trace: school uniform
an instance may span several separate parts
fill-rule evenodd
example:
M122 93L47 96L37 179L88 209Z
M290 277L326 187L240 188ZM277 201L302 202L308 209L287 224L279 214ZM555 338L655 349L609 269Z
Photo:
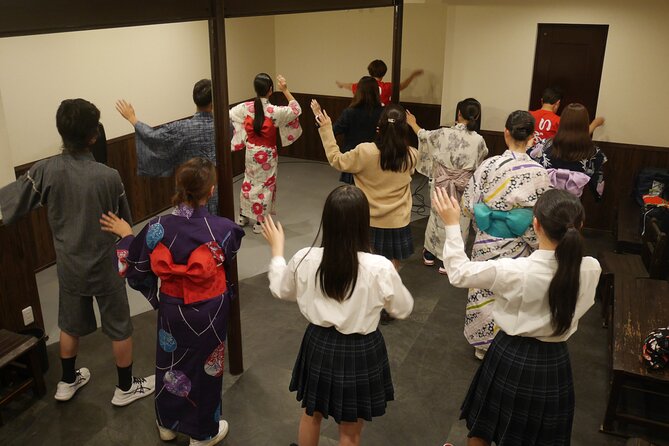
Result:
M375 253L390 259L402 260L410 257L414 250L411 230L409 226L412 206L411 190L410 185L419 154L415 148L409 147L409 168L399 173L382 169L380 163L380 151L375 143L362 143L346 153L342 153L336 141L331 125L325 125L318 128L329 164L339 171L353 173L355 185L363 191L368 199L370 210L370 241Z
M459 226L450 224L446 229L446 242L444 246L444 262L450 282L455 286L491 289L496 295L492 317L500 328L473 380L461 408L461 418L466 420L470 437L479 437L499 445L569 445L574 411L573 379L566 341L577 329L579 320L594 303L595 292L601 271L599 263L593 257L583 257L580 269L580 287L572 323L564 334L554 335L548 298L548 288L558 267L554 251L536 250L527 257L472 262L466 256Z
M336 422L355 422L359 419L370 420L385 413L387 402L395 399L385 342L378 326L382 308L395 318L406 318L412 311L413 299L390 261L381 256L362 252L358 254L359 265L357 280L353 292L349 298L341 302L324 295L317 279L317 272L323 256L323 248L304 248L296 253L288 263L281 257L274 257L271 261L268 273L272 295L279 299L297 301L301 312L310 323L306 330L294 367L289 389L297 392L297 398L310 416L319 411L325 418L332 416Z

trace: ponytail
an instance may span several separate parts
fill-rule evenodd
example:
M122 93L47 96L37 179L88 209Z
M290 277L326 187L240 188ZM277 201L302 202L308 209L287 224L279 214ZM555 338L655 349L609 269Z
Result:
M569 226L555 249L555 255L559 266L549 286L549 304L551 312L551 319L554 330L554 335L562 335L570 328L574 314L580 286L580 270L583 254L583 245L580 233L574 226Z
M583 223L585 214L580 199L568 192L563 190L551 189L542 194L537 201L534 208L534 214L545 235L557 244L555 251L555 256L558 264L557 269L548 289L548 298L554 335L558 336L567 332L571 326L579 293L580 281L580 270L583 254L583 243L579 229Z
M254 118L253 127L254 131L257 135L261 135L261 130L265 119L263 105L259 96L254 99Z
M254 123L253 127L254 131L257 135L260 135L265 118L264 109L261 98L266 97L273 88L273 82L269 75L265 73L259 73L254 80L254 89L256 93L256 97L254 100Z
M375 141L376 145L380 151L380 166L383 171L404 172L414 168L415 162L409 149L408 138L408 125L406 119L406 112L402 106L395 104L390 104L384 108L379 121L377 137Z

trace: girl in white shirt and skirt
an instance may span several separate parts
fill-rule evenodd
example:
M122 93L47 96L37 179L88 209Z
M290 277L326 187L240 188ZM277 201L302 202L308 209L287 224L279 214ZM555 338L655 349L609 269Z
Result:
M578 198L564 190L550 190L541 195L534 207L533 226L539 241L539 249L527 257L472 262L465 255L459 225L460 210L457 201L447 195L442 188L433 195L433 204L446 225L446 240L444 248L444 261L451 284L463 288L480 288L493 290L497 297L493 311L494 320L500 328L473 380L461 408L461 419L465 419L469 430L468 445L547 445L570 445L575 400L571 367L566 341L576 330L578 321L594 303L595 289L602 269L596 259L582 256L583 247L580 232L584 219L584 209Z
M321 247L307 247L297 252L287 264L284 258L284 234L280 224L275 225L270 216L263 224L263 234L271 246L272 256L269 271L270 291L279 299L297 301L301 312L309 322L293 371L289 389L295 392L304 409L299 428L299 446L313 446L318 444L321 419L331 417L339 424L340 445L358 445L364 420L368 421L385 413L387 402L395 399L385 342L378 328L381 310L385 309L392 317L402 319L409 315L413 307L413 299L390 260L370 253L369 226L369 205L364 193L355 186L346 185L336 188L328 197L324 207L321 225L323 233Z

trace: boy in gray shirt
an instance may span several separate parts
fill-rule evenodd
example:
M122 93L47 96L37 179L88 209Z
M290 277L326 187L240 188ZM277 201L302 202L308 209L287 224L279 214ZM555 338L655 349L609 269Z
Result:
M63 141L63 153L36 163L16 181L0 189L0 207L5 224L10 224L38 206L47 206L48 219L53 235L57 261L57 273L59 281L59 303L60 353L62 368L62 380L58 383L55 400L67 401L90 380L90 371L84 367L75 369L80 337L95 332L97 326L92 300L94 295L100 311L103 332L111 339L118 373L118 384L111 403L121 407L153 393L155 377L139 378L132 376L132 326L124 280L118 275L115 264L115 237L100 230L98 217L110 210L130 222L131 216L122 181L117 171L95 161L88 148L98 139L99 110L91 103L82 99L68 99L61 102L56 115L57 127Z

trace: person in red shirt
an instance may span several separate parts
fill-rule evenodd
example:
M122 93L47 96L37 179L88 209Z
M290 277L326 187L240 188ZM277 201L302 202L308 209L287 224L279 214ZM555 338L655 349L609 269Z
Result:
M390 103L392 92L392 83L388 82L383 82L383 78L387 72L387 65L381 60L376 59L372 61L367 67L370 76L375 78L379 86L379 90L381 102L384 106ZM414 71L408 77L400 83L400 90L407 88L412 81L417 77L423 74L422 68ZM345 83L336 81L336 83L339 88L350 89L355 94L357 87L357 83Z
M560 118L557 114L561 102L562 94L561 90L556 87L549 87L544 90L541 101L542 105L540 109L533 111L529 111L535 120L535 142L550 139L554 137L560 124Z
M541 101L543 106L539 109L534 111L529 111L535 120L535 136L533 144L537 144L552 138L556 136L560 123L560 116L557 115L557 112L560 107L562 96L562 90L558 87L549 87L544 90ZM589 132L591 136L595 129L604 124L605 120L601 117L597 117L589 124Z

